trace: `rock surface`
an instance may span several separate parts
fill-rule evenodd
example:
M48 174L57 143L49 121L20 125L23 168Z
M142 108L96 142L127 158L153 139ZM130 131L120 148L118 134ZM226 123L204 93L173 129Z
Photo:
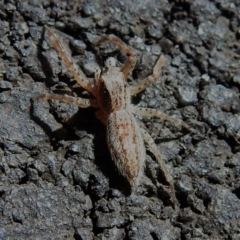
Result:
M0 1L0 210L0 239L165 239L240 239L240 101L239 97L240 29L240 8L239 1L168 1L164 0L108 1L17 1ZM108 56L116 57L119 67L126 60L126 56L111 44L104 44L97 48L93 48L92 44L104 34L114 34L133 47L138 55L138 61L130 79L130 84L149 75L159 55L164 54L166 61L160 78L151 86L134 98L134 103L140 106L153 108L183 120L197 131L190 135L178 126L155 119L143 118L142 120L155 140L174 182L179 209L174 210L169 200L169 192L166 187L162 187L165 183L158 165L152 155L147 151L146 167L140 185L130 193L124 181L115 168L107 149L105 129L94 115L94 109L79 109L75 106L54 101L30 101L33 97L52 91L59 94L64 93L86 97L90 96L78 86L51 46L48 36L44 33L44 25L54 29L63 41L67 52L88 77L93 77L93 68L101 67Z

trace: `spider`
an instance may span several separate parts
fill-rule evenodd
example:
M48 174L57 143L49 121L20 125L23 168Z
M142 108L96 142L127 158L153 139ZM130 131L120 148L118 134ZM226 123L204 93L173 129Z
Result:
M114 35L106 35L100 38L94 45L98 45L108 40L114 44L128 56L126 62L120 67L116 67L116 61L112 56L106 60L106 68L101 71L100 69L96 70L94 80L94 85L91 80L87 78L83 72L75 65L67 54L62 44L58 39L58 37L53 31L46 27L47 33L54 47L62 60L78 84L92 95L92 99L84 99L79 97L75 97L67 95L45 94L35 97L34 100L40 99L55 100L67 103L71 103L83 108L93 107L98 109L95 116L106 126L107 138L107 142L111 157L121 175L129 182L131 187L137 186L142 175L146 154L144 142L148 144L150 150L154 155L158 162L166 180L170 187L172 194L172 202L175 209L177 205L173 181L169 173L153 139L150 135L136 119L135 115L155 117L183 126L191 132L193 131L188 125L181 120L173 118L154 109L138 107L131 104L131 97L142 91L157 80L160 75L162 67L165 61L164 57L160 56L153 69L153 74L142 80L129 85L127 81L135 66L137 60L137 56L133 49L127 45Z

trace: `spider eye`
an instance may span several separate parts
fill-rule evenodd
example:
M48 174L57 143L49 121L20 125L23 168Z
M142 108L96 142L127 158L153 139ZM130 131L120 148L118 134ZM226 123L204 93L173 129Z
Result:
M105 65L107 68L114 67L116 66L116 59L112 57L110 57L106 60Z

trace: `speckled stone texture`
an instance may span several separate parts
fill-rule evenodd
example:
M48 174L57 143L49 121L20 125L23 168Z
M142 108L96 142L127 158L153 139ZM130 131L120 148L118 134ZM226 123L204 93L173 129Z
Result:
M40 0L6 1L0 0L0 239L18 240L39 239L53 240L58 239L80 239L85 240L98 239L165 240L240 239L240 42L240 2L221 0L177 1L157 0L75 1L46 1ZM174 182L179 209L175 210L171 207L168 190L162 187L165 183L158 165L152 155L147 151L146 165L143 178L140 184L134 191L130 192L124 180L117 172L108 152L106 141L105 128L95 117L93 109L80 109L76 106L58 102L41 100L32 102L31 98L51 91L60 94L65 93L88 98L89 94L78 86L53 49L49 45L49 40L44 32L44 25L55 29L60 38L64 39L66 47L71 50L73 60L78 64L88 77L93 77L92 65L102 67L107 57L111 56L117 58L119 67L126 60L126 56L111 44L104 44L98 48L93 48L92 44L104 34L114 34L131 46L138 54L138 62L129 83L140 80L149 75L159 55L163 54L167 59L161 76L155 83L133 99L134 104L157 109L169 115L182 119L195 129L197 133L189 134L178 126L155 119L143 118L142 120L155 140Z

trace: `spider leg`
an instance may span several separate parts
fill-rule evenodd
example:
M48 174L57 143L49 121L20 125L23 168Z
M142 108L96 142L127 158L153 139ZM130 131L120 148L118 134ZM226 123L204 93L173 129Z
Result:
M51 30L47 27L45 27L47 33L53 45L53 46L58 53L60 57L66 66L69 70L72 75L79 85L89 92L96 96L96 90L93 84L85 75L77 65L72 62L72 61L65 50L63 45L60 41L58 36Z
M161 73L161 69L165 61L165 59L162 55L158 60L153 69L153 71L152 75L149 76L143 80L137 82L129 87L129 89L130 95L134 95L142 91L157 80Z
M109 41L118 46L120 49L121 50L128 55L130 55L129 57L122 67L120 71L124 74L125 80L126 82L128 77L129 77L133 70L135 66L137 59L137 55L133 50L133 49L125 44L125 43L115 36L111 34L112 35L106 35L100 38L94 45L95 46L100 44L105 41Z
M172 178L168 172L168 171L164 162L160 154L154 141L148 132L144 129L140 127L143 139L148 144L149 148L149 149L154 155L157 160L160 167L163 173L165 178L169 185L172 193L172 199L174 207L175 210L177 207L177 200L175 194L175 190Z
M34 100L34 101L39 99L52 100L56 100L61 102L74 104L82 108L94 107L98 107L96 100L92 99L85 99L77 97L73 97L68 95L64 95L48 94L43 94L31 99Z
M174 124L179 125L185 128L189 131L191 132L195 132L195 130L193 129L187 124L181 120L173 117L171 117L155 109L147 108L136 107L132 106L131 109L131 111L135 114L143 116L156 117L160 118L160 119L168 121L174 123Z

